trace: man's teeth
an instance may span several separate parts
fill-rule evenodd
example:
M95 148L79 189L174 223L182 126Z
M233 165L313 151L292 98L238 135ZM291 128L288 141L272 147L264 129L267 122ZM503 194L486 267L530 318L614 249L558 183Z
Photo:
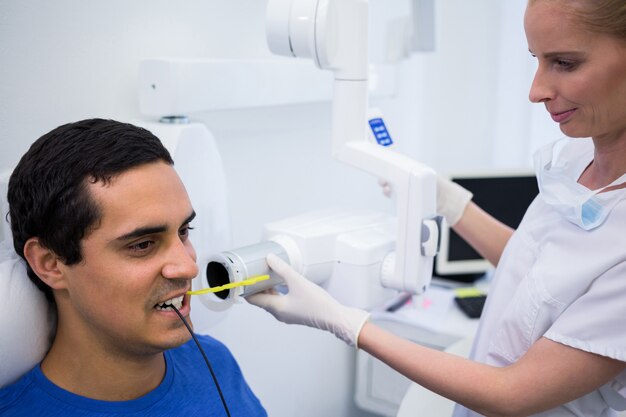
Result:
M172 310L171 306L173 306L177 308L175 309L179 309L182 307L183 301L184 296L181 295L180 297L176 297L168 300L162 303L157 304L155 307L158 310Z

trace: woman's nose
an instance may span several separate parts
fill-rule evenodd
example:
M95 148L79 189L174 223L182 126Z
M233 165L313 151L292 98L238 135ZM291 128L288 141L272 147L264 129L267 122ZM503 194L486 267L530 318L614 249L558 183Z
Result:
M540 67L535 73L531 87L529 93L529 100L533 103L540 103L552 100L554 95L553 89L550 85L549 81L548 76L544 74Z

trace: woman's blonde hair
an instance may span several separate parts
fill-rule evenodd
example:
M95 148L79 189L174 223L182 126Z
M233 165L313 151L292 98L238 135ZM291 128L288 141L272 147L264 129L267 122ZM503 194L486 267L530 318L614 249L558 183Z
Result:
M550 0L560 2L562 6L572 13L575 18L589 30L594 32L607 34L626 41L626 0ZM531 5L537 2L546 0L529 0L527 4Z

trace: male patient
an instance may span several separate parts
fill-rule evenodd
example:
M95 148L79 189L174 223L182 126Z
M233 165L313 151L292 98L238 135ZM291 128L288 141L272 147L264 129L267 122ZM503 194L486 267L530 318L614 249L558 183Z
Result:
M56 334L51 347L41 363L14 384L0 390L0 416L48 415L113 416L266 416L266 412L247 384L235 360L225 346L209 336L197 336L212 366L219 388L214 383L210 372L184 324L171 306L175 306L188 321L190 309L188 290L198 271L190 238L191 223L195 214L186 190L174 169L171 156L156 137L144 129L110 120L92 119L60 126L38 139L20 161L10 178L8 196L15 251L28 262L28 275L56 307L58 315Z

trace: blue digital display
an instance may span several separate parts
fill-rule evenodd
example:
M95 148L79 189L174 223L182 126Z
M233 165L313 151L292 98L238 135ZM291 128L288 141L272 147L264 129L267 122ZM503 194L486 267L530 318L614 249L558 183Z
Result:
M382 146L389 146L393 144L393 141L390 135L382 118L373 118L369 120L369 124L373 134L378 144Z

